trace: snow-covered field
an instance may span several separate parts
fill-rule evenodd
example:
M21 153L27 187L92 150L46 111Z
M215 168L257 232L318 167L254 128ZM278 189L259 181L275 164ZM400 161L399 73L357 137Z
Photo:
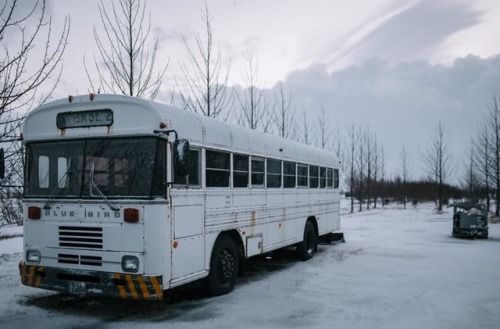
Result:
M500 328L500 224L490 224L490 240L459 240L451 237L451 208L443 214L433 214L432 204L405 209L396 206L342 216L342 225L346 238L346 244L322 245L313 259L307 262L299 262L293 259L293 250L285 250L274 255L271 259L259 258L249 261L245 275L231 294L215 298L207 298L200 294L196 286L189 286L171 292L169 301L153 303L73 297L20 286L17 265L21 257L22 238L0 239L0 328L121 328L279 328ZM18 227L0 228L0 235L21 233Z

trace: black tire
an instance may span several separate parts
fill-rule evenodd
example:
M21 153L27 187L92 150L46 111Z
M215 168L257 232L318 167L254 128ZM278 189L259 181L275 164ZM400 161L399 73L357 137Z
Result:
M304 237L302 242L297 245L297 256L299 260L304 261L311 259L313 255L317 250L318 239L315 231L314 226L311 221L307 221L304 230Z
M220 235L216 241L211 256L209 274L205 280L204 285L208 294L214 296L224 295L232 291L235 285L237 277L239 264L239 260L236 246L232 238L226 235Z

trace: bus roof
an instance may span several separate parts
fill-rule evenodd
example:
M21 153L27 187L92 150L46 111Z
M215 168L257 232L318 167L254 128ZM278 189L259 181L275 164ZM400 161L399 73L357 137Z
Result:
M320 165L337 166L338 161L333 153L324 150L271 135L226 122L221 121L167 105L139 98L122 95L97 94L92 97L89 95L71 96L42 105L29 113L24 122L23 132L24 142L52 140L61 140L96 137L150 136L158 136L153 131L162 130L176 130L178 137L188 139L192 145L202 146L207 148L220 149L234 152L301 162L316 163ZM60 119L69 113L72 118L84 113L95 113L101 110L106 110L112 114L111 121L106 121L100 125L88 124L69 125L61 128ZM80 122L93 118L85 117Z

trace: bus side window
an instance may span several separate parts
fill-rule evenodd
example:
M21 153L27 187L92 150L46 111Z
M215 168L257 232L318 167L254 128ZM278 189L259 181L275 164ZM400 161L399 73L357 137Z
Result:
M308 187L308 166L303 164L297 164L297 183L299 187Z
M174 172L174 184L184 185L188 184L190 186L200 186L200 149L190 149L188 152L189 161L188 170L188 174L189 175L185 176L181 176ZM186 182L186 176L189 181Z
M233 154L233 187L237 188L242 187L244 188L248 187L249 175L249 156L237 154Z
M318 186L319 170L318 166L314 166L310 165L309 168L309 187L312 188L317 188Z
M332 168L328 168L327 171L327 186L328 188L332 188L333 187L334 179L333 174L333 170Z
M283 166L284 188L295 188L296 184L296 163L294 162L284 161Z
M264 183L264 159L260 158L256 158L252 157L251 164L251 182L252 186L263 187Z
M324 167L320 167L320 188L326 188L326 181L327 177L326 176L326 168Z
M201 185L200 180L200 168L201 170L200 161L200 150L196 149L194 149L189 151L189 174L189 185L195 186L199 186Z
M208 150L206 152L206 187L229 187L230 167L230 153Z
M270 188L280 188L281 186L281 160L267 159L267 187Z
M178 173L181 177L189 174L189 142L185 139L177 139L174 143L173 147L174 149L174 171Z

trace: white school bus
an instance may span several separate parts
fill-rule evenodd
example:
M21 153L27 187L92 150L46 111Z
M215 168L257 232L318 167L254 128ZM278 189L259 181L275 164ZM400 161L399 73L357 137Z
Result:
M232 290L246 258L288 246L296 246L299 259L306 260L313 256L319 239L332 236L340 229L339 214L339 162L332 153L150 101L121 95L91 95L73 96L43 105L29 113L24 123L23 142L25 147L24 236L24 255L19 267L23 285L75 294L99 295L138 299L162 299L168 289L197 280L203 280L203 286L214 295L226 294Z

